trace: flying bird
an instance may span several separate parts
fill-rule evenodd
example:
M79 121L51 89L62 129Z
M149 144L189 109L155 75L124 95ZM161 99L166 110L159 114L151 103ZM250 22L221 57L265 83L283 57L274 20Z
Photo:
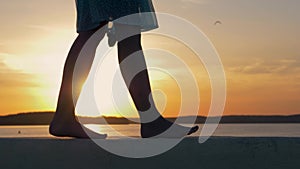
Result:
M214 25L221 24L223 23L220 21L216 21L214 24Z

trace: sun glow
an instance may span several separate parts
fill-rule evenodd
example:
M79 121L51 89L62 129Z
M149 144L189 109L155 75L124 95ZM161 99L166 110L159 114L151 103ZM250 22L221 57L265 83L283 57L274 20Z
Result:
M209 86L208 77L204 78L206 71L198 72L202 67L201 63L196 62L194 53L180 43L168 38L150 35L146 35L143 39L143 46L151 82L151 83L155 104L160 112L165 116L177 117L180 109L181 99L180 88L188 88L189 83L183 83L183 86L179 86L177 80L181 81L184 80L185 73L187 73L185 69L190 69L194 75L198 84L199 79L197 78L201 77L201 85L199 85L199 89L204 93L210 92L210 90L207 91L207 86ZM125 84L119 69L117 58L117 48L115 47L110 49L109 53L104 58L102 62L94 63L91 72L97 71L94 78L90 75L84 86L77 105L77 114L84 116L101 116L134 117L138 117L138 113L135 107L132 99ZM181 58L183 62L187 62L187 67L180 65L176 59L171 60L165 58L172 58L177 57ZM207 111L207 106L202 106L202 111ZM184 115L189 115L193 112L184 112ZM209 97L206 98L203 103L208 102ZM94 85L95 88L94 93L91 89ZM102 43L107 43L106 37ZM95 57L103 57L98 55L98 52ZM189 60L194 58L194 61Z

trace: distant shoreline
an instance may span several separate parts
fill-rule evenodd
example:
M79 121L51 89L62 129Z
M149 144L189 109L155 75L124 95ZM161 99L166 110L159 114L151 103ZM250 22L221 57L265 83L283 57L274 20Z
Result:
M0 125L49 125L54 114L54 112L34 112L30 113L23 113L12 115L0 116ZM232 123L300 123L300 115L291 115L289 116L223 116L220 122L221 124ZM111 117L79 117L80 122L87 124L107 124L105 123L114 124L136 124L136 122L131 121L125 118ZM188 117L180 117L180 123L188 123L192 121L195 117L191 117L187 116ZM208 117L198 116L195 122L200 124L205 122ZM177 118L167 118L171 121L173 121ZM216 117L210 117L210 120L213 121ZM138 120L133 120L136 121Z

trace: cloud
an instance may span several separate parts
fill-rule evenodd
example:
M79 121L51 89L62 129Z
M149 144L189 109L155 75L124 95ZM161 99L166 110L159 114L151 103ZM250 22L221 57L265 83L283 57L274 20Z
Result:
M199 0L181 0L181 2L186 3L199 4L203 4L208 2L209 1Z
M210 2L206 0L181 0L177 1L178 6L179 4L180 6L180 8L186 9L190 9L191 6L195 6L193 7L197 6L207 4ZM171 3L172 3L176 4L176 3L176 2L172 2L175 1L173 0Z
M52 32L56 33L61 32L71 32L74 30L72 29L65 28L63 27L59 27L59 28L53 25L39 25L33 24L29 24L27 25L23 25L27 28L32 29L36 31L38 30L39 31Z
M300 60L298 59L292 58L293 59L288 59L268 60L256 60L255 62L245 65L243 65L232 67L229 68L229 71L234 72L249 74L289 74L300 73Z
M34 82L35 76L30 74L25 73L19 70L16 70L11 68L5 63L3 59L0 59L0 85L2 88L5 87L13 88L16 87L33 87L38 86L37 83Z

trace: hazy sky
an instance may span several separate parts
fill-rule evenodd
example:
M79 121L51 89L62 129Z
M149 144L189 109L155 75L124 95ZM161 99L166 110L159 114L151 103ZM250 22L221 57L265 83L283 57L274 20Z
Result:
M154 4L157 12L165 12L182 17L194 24L206 34L214 44L220 55L225 68L228 86L227 101L225 114L242 114L253 115L262 114L266 115L283 114L295 114L300 113L300 50L299 46L300 32L300 0L225 0L155 0ZM54 110L61 78L63 64L69 49L76 35L75 22L76 22L75 1L71 0L66 1L56 0L49 1L43 0L10 0L0 2L0 31L0 83L1 87L0 96L0 114L10 114L20 112ZM157 44L179 55L188 54L188 50L176 43L168 44L168 39L145 37L143 43L149 46ZM163 87L165 82L170 83L170 78L161 78L153 72L152 77L154 87L159 86L165 90L171 104L167 105L167 115L175 115L169 112L175 110L169 107L176 107L178 102L177 95ZM201 114L206 114L209 106L209 84L207 78L201 78L205 72L198 76L197 82L202 85L201 90ZM148 59L149 64L161 64L167 62L162 60L154 60ZM165 64L170 69L176 70L176 66L169 64ZM214 25L219 19L223 24ZM174 83L170 89L177 89Z

